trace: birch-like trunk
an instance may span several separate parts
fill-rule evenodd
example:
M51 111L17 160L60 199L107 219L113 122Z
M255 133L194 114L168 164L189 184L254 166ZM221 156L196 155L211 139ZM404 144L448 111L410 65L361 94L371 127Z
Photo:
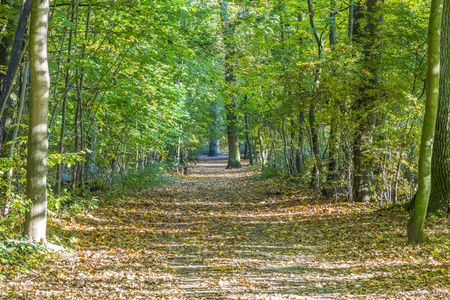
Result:
M28 140L27 175L27 188L26 190L27 198L32 204L25 217L25 227L24 234L28 236L29 240L46 242L46 224L47 196L46 185L48 138L47 125L48 103L50 88L50 80L47 56L47 42L48 22L49 0L33 0L31 8L30 33L29 37L30 41L29 55L30 57L30 80L31 84L30 105L29 133Z

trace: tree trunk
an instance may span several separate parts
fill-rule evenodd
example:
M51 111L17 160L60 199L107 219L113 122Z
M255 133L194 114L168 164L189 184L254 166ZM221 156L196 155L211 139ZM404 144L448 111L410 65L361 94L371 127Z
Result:
M305 122L304 119L304 113L302 110L299 115L298 120L299 128L298 141L296 155L296 167L298 174L302 174L303 172L303 150L302 152L303 146L303 126Z
M208 156L213 157L218 156L219 154L217 150L217 137L213 137L209 143L209 149Z
M210 131L211 137L210 135L209 149L208 156L213 157L218 156L219 154L217 150L217 136L216 130L217 130L216 126L216 122L218 117L217 109L216 105L212 104L211 105L211 112L213 121L212 122L210 126Z
M349 6L348 23L348 31L347 35L349 39L352 39L353 36L354 20L355 5L353 1L354 0L350 0L349 2Z
M69 91L70 73L69 67L67 68L65 76L65 85L63 94L62 105L61 112L62 110L61 123L60 137L59 144L59 154L64 155L64 141L66 126L66 118L67 96ZM58 163L56 167L56 181L55 194L59 196L61 195L61 183L63 167L63 163ZM68 50L67 61L67 65L70 65L71 60L71 56L73 33L72 27L69 32ZM74 12L75 8L73 0L71 2L71 21L73 24L74 18Z
M312 150L312 155L314 164L312 174L311 181L311 185L317 193L320 191L320 164L319 141L317 127L315 117L315 105L314 101L318 101L315 99L310 103L309 116L310 128L311 132ZM307 0L308 4L308 8L311 28L312 28L318 49L318 59L320 60L323 58L324 42L321 35L318 30L315 21L314 10L312 0ZM321 70L320 63L315 72L315 88L314 92L316 95L320 95L320 86Z
M46 238L46 223L47 197L46 186L47 182L46 173L47 152L48 148L47 127L48 101L50 89L50 80L47 56L47 42L48 22L49 0L40 0L38 1L32 1L31 11L30 32L29 36L30 42L30 78L31 84L29 129L28 146L27 169L27 185L26 189L27 199L32 201L32 206L25 216L25 227L24 234L27 235L29 240L45 242Z
M316 125L315 114L314 106L312 104L309 111L309 120L311 133L312 147L313 167L311 179L311 185L317 193L320 191L320 163L319 142L318 133Z
M431 189L428 210L428 214L443 217L448 213L450 202L450 133L448 130L450 123L449 117L450 113L450 66L449 62L450 50L450 14L449 7L450 3L448 0L444 0L442 23L441 27L440 64L439 99L433 148L431 167Z
M241 167L238 134L238 125L236 113L236 105L232 95L228 94L229 98L225 106L226 110L228 147L228 160L227 169L239 168ZM226 42L225 73L225 80L229 86L230 85L234 84L235 78L233 72L234 71L232 66L231 59L233 55L233 46L230 40L232 33L231 25L228 20L227 1L222 1L224 29Z
M407 227L408 241L411 244L419 244L425 241L423 227L426 215L431 188L431 165L433 146L439 97L440 57L440 41L442 17L442 10L443 0L432 0L430 14L428 34L428 61L427 82L425 112L424 116L419 157L418 170L418 188L415 201L414 208L410 216Z
M4 137L7 115L9 104L10 93L12 89L13 83L19 69L19 64L22 58L23 52L22 53L23 40L25 33L28 20L30 14L31 0L26 0L23 5L22 11L19 20L15 33L14 39L11 51L11 56L8 68L4 79L2 83L2 88L0 98L0 150L1 148L1 143Z
M253 160L252 147L250 140L249 133L249 125L248 116L249 115L245 114L245 125L246 131L245 136L246 134L246 139L249 155L250 164L253 164Z
M227 169L237 168L241 168L240 155L238 135L237 117L231 107L227 107L227 125L228 147L229 151L228 156L228 160Z
M378 54L379 50L375 42L377 33L378 21L376 14L378 10L377 5L377 0L367 0L365 5L358 3L356 10L355 27L353 32L353 36L356 41L363 44L363 67L368 78L363 78L356 103L356 115L359 123L357 129L357 134L354 140L354 145L353 164L354 168L353 189L353 201L358 202L368 202L374 198L373 182L372 159L369 152L369 146L372 142L372 134L371 129L373 125L373 115L370 110L372 109L371 105L376 101L376 89L378 84L377 75L378 72L377 63Z
M9 146L8 154L8 158L12 160L14 157L14 151L19 129L19 125L22 119L23 110L26 94L26 90L28 78L29 68L29 61L27 60L25 65L22 70L22 75L20 95L19 106L17 112L17 116L15 124L16 125L13 130L11 137L11 143ZM11 166L8 171L7 178L7 202L4 208L4 215L9 214L10 204L15 200L12 196L12 184L13 174L14 168Z
M337 178L336 169L337 169L336 152L337 145L336 132L336 128L337 122L336 118L332 118L330 122L329 142L328 155L328 171L327 180L332 182L334 184ZM336 0L331 0L330 19L330 34L329 41L332 51L336 43L336 15L337 13Z

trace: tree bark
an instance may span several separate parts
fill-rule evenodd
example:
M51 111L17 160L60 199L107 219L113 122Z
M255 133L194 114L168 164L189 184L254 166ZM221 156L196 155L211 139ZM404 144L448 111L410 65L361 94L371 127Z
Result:
M30 14L31 0L26 0L23 5L22 11L19 20L15 33L14 39L11 52L11 56L8 68L4 79L2 83L2 88L0 98L0 150L1 148L1 143L3 140L5 133L5 128L9 103L10 94L13 83L19 68L19 64L22 57L22 51L23 41L29 16Z
M450 113L450 65L449 61L450 51L450 13L449 8L450 4L449 0L444 0L441 29L440 62L439 98L433 149L431 167L431 189L428 210L428 214L443 217L448 213L450 202L450 133L448 130L450 123L449 117Z
M26 191L27 197L32 203L31 207L25 216L25 228L24 233L30 241L46 242L46 227L47 193L46 188L47 180L46 176L47 171L46 166L47 161L48 139L47 125L48 103L50 88L50 80L47 56L47 42L48 22L49 0L33 0L31 7L30 36L30 79L31 83L30 106L29 134L28 139L27 174L27 186Z
M367 202L373 199L374 195L374 191L372 188L373 182L372 159L368 148L372 141L372 134L371 129L373 125L373 115L371 111L371 105L376 101L377 76L378 70L377 66L378 50L375 42L377 33L378 21L376 14L378 10L377 5L377 0L366 0L365 5L358 3L356 9L355 27L353 31L353 38L358 42L363 44L363 67L366 71L368 78L363 78L358 97L356 100L356 113L359 123L357 129L357 133L354 142L353 164L354 168L353 189L353 201L358 202Z
M430 14L428 34L428 60L427 83L425 110L422 131L418 168L418 188L414 208L409 218L407 227L408 241L411 244L419 244L425 241L423 227L426 215L431 188L431 164L437 112L438 107L439 93L440 61L440 41L442 17L442 10L443 0L432 0Z
M229 98L225 106L226 110L228 147L228 163L226 169L241 168L238 134L238 125L236 113L236 105L232 95L228 94ZM229 86L230 85L234 84L235 78L232 65L230 61L233 55L232 43L230 42L232 32L231 25L228 19L227 2L222 0L223 17L222 21L224 22L224 33L226 41L225 49L226 53L225 62L225 80Z

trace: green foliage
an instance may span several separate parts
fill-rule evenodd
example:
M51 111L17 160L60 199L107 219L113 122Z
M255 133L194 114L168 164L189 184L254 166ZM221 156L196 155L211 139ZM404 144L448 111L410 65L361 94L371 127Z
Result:
M45 260L44 256L45 250L42 245L38 244L29 243L24 240L16 242L12 241L0 241L0 264L5 265L9 265L18 268L20 272L24 272L27 273L29 268L33 266L45 264ZM4 279L1 277L3 276L0 272L0 279Z
M121 176L117 183L120 184L120 188L128 190L141 190L153 188L165 185L174 182L175 180L174 178L169 176L168 168L164 165L156 162L152 162L147 165L142 169L137 169L139 170L132 169Z
M260 180L266 179L275 178L281 179L286 178L286 175L280 168L273 165L269 166L264 166L259 174L255 176L255 179Z

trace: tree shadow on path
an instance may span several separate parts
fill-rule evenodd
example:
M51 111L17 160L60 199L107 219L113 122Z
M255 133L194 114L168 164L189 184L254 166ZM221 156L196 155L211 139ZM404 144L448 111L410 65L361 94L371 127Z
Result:
M368 206L343 203L331 203L305 190L294 189L277 180L255 181L253 177L259 170L244 163L243 169L225 170L226 160L199 161L189 176L184 176L180 182L163 188L143 192L136 196L117 199L93 213L79 216L72 222L65 220L61 229L61 235L74 236L79 240L78 250L62 259L50 261L47 269L9 279L0 285L2 298L15 295L20 299L40 299L54 297L58 299L335 299L431 299L447 298L448 290L441 283L449 280L449 264L444 251L443 258L431 258L427 248L421 249L406 246L404 226L407 217L405 212L382 210Z

